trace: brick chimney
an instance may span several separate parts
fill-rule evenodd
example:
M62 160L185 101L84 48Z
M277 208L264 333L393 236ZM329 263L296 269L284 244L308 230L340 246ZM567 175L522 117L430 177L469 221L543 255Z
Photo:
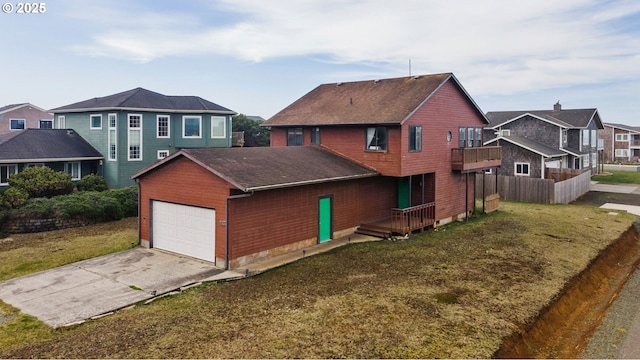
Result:
M556 111L560 111L561 109L561 105L558 99L558 102L554 104L553 110Z

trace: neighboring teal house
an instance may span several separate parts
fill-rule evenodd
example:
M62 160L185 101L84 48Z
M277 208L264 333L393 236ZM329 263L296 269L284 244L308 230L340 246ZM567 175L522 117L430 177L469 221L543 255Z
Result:
M62 128L73 129L104 156L101 172L110 188L117 188L133 185L132 175L143 168L183 148L232 147L232 131L231 118L236 112L196 96L168 96L140 88L103 97L91 99L49 110L54 114L54 128Z

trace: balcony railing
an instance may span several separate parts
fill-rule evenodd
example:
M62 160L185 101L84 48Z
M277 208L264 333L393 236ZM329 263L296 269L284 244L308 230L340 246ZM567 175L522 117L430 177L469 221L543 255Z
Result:
M452 148L452 170L466 172L486 169L501 166L501 146L488 146L486 147Z
M419 229L423 229L434 224L435 222L435 202L432 202L403 209L392 209L391 224L391 228L394 233L406 234Z

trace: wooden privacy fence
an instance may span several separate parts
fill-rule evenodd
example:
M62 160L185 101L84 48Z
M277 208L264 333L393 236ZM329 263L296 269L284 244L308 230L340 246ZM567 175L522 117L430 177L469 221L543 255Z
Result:
M476 178L476 197L482 197L483 183L484 178L484 195L493 194L498 192L501 200L516 201L551 204L560 203L568 203L573 201L585 193L589 191L591 173L588 171L579 175L560 182L556 182L551 179L542 179L518 176L508 176L498 175L498 179L497 183L498 191L496 191L496 175L486 175L479 174Z

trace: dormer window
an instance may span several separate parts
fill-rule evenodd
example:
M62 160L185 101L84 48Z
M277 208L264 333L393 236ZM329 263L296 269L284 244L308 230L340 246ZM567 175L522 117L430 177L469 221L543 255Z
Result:
M387 127L368 127L366 130L366 150L377 151L382 151L387 150Z

